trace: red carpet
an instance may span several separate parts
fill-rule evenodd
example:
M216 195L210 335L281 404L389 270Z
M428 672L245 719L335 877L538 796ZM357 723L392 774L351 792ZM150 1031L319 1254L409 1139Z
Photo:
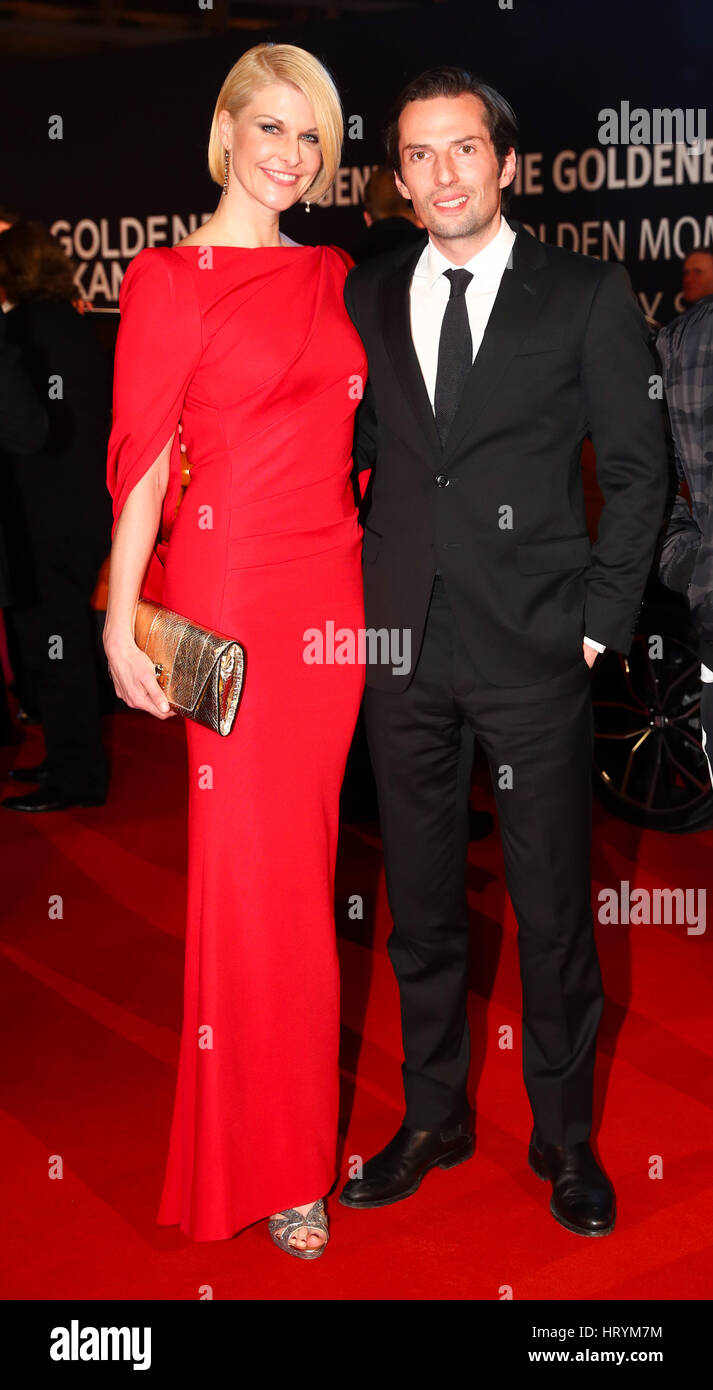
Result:
M685 925L597 927L606 998L597 1071L596 1126L598 1151L617 1186L620 1219L612 1237L589 1241L560 1229L548 1212L549 1190L525 1165L530 1116L520 1067L520 998L515 919L504 889L497 834L470 847L469 885L473 932L471 998L473 1099L478 1092L476 1158L450 1172L434 1171L413 1198L381 1211L352 1212L330 1199L332 1242L323 1259L306 1266L273 1248L262 1222L229 1241L190 1243L178 1229L155 1226L173 1098L181 1016L185 874L185 755L179 719L159 726L144 714L122 714L105 720L114 765L107 806L31 817L0 808L5 916L2 951L4 1225L3 1297L11 1299L370 1299L483 1299L579 1299L703 1299L710 1295L713 1260L713 1031L711 1027L711 930L689 936ZM343 827L337 882L337 914L343 975L343 1175L351 1155L368 1156L394 1133L401 1115L400 1036L396 989L385 947L389 926L377 827ZM618 886L708 888L713 884L713 830L685 837L638 831L608 817L595 809L594 892ZM2 796L14 790L4 774L13 763L33 763L44 754L40 734L32 728L22 749L0 749ZM480 770L473 804L493 809L486 775ZM349 920L351 895L364 897L364 920ZM512 1050L499 1047L504 1026L513 1028ZM649 1176L658 1155L662 1177Z

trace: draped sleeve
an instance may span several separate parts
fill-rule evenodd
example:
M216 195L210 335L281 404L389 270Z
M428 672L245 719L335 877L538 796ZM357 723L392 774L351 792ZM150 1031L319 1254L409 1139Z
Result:
M342 261L348 271L354 267L355 263L350 254L343 248L332 243L329 248L336 253Z
M112 539L126 499L174 434L170 458L169 482L163 504L161 525L141 588L141 596L160 602L164 564L170 531L181 495L181 454L178 427L187 388L202 353L202 326L196 286L190 265L172 248L143 249L129 264L121 285L119 297L120 319L115 352L112 425L107 454L107 486L113 501Z

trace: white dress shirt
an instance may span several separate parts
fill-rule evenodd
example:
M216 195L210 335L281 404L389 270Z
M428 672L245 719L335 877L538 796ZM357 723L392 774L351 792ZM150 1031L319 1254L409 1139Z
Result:
M410 306L412 338L432 408L434 404L440 334L443 318L450 295L450 283L443 273L455 267L429 239L415 267L410 288ZM466 289L465 297L472 340L474 360L480 347L505 268L510 258L516 234L503 217L495 237L461 267L471 272L473 278Z
M453 263L444 256L429 238L414 270L410 290L410 317L412 338L431 405L434 409L438 356L442 320L450 295L450 283L443 272L453 268ZM517 234L501 215L499 230L491 241L462 266L474 276L464 292L472 341L473 361L479 351L505 268L511 267L512 248ZM605 651L604 645L585 636L584 641L599 652Z

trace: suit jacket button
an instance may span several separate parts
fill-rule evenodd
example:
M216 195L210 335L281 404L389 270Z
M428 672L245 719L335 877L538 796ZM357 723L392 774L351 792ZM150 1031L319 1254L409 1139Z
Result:
M441 473L436 476L435 480L436 486L441 487L445 487L449 485L450 481L447 475Z

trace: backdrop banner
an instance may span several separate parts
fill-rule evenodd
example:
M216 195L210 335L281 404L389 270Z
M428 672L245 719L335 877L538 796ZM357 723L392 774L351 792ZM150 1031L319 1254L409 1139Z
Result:
M695 4L672 9L667 0L577 0L576 4L530 4L515 0L473 0L418 7L405 12L228 35L156 46L112 50L87 59L0 62L0 113L5 147L0 178L0 207L44 220L78 261L78 288L98 308L116 308L120 283L130 258L145 246L170 245L209 217L221 192L207 174L207 141L215 100L227 71L245 49L264 40L295 42L320 56L335 76L345 105L346 131L342 167L328 196L306 216L301 206L285 216L282 227L294 240L356 246L363 228L360 201L371 167L385 160L381 132L391 101L402 85L426 67L444 63L464 65L497 87L512 103L520 120L522 153L512 210L539 238L586 254L625 262L645 312L663 324L681 310L680 261L692 248L713 248L713 114L709 108L713 10Z

